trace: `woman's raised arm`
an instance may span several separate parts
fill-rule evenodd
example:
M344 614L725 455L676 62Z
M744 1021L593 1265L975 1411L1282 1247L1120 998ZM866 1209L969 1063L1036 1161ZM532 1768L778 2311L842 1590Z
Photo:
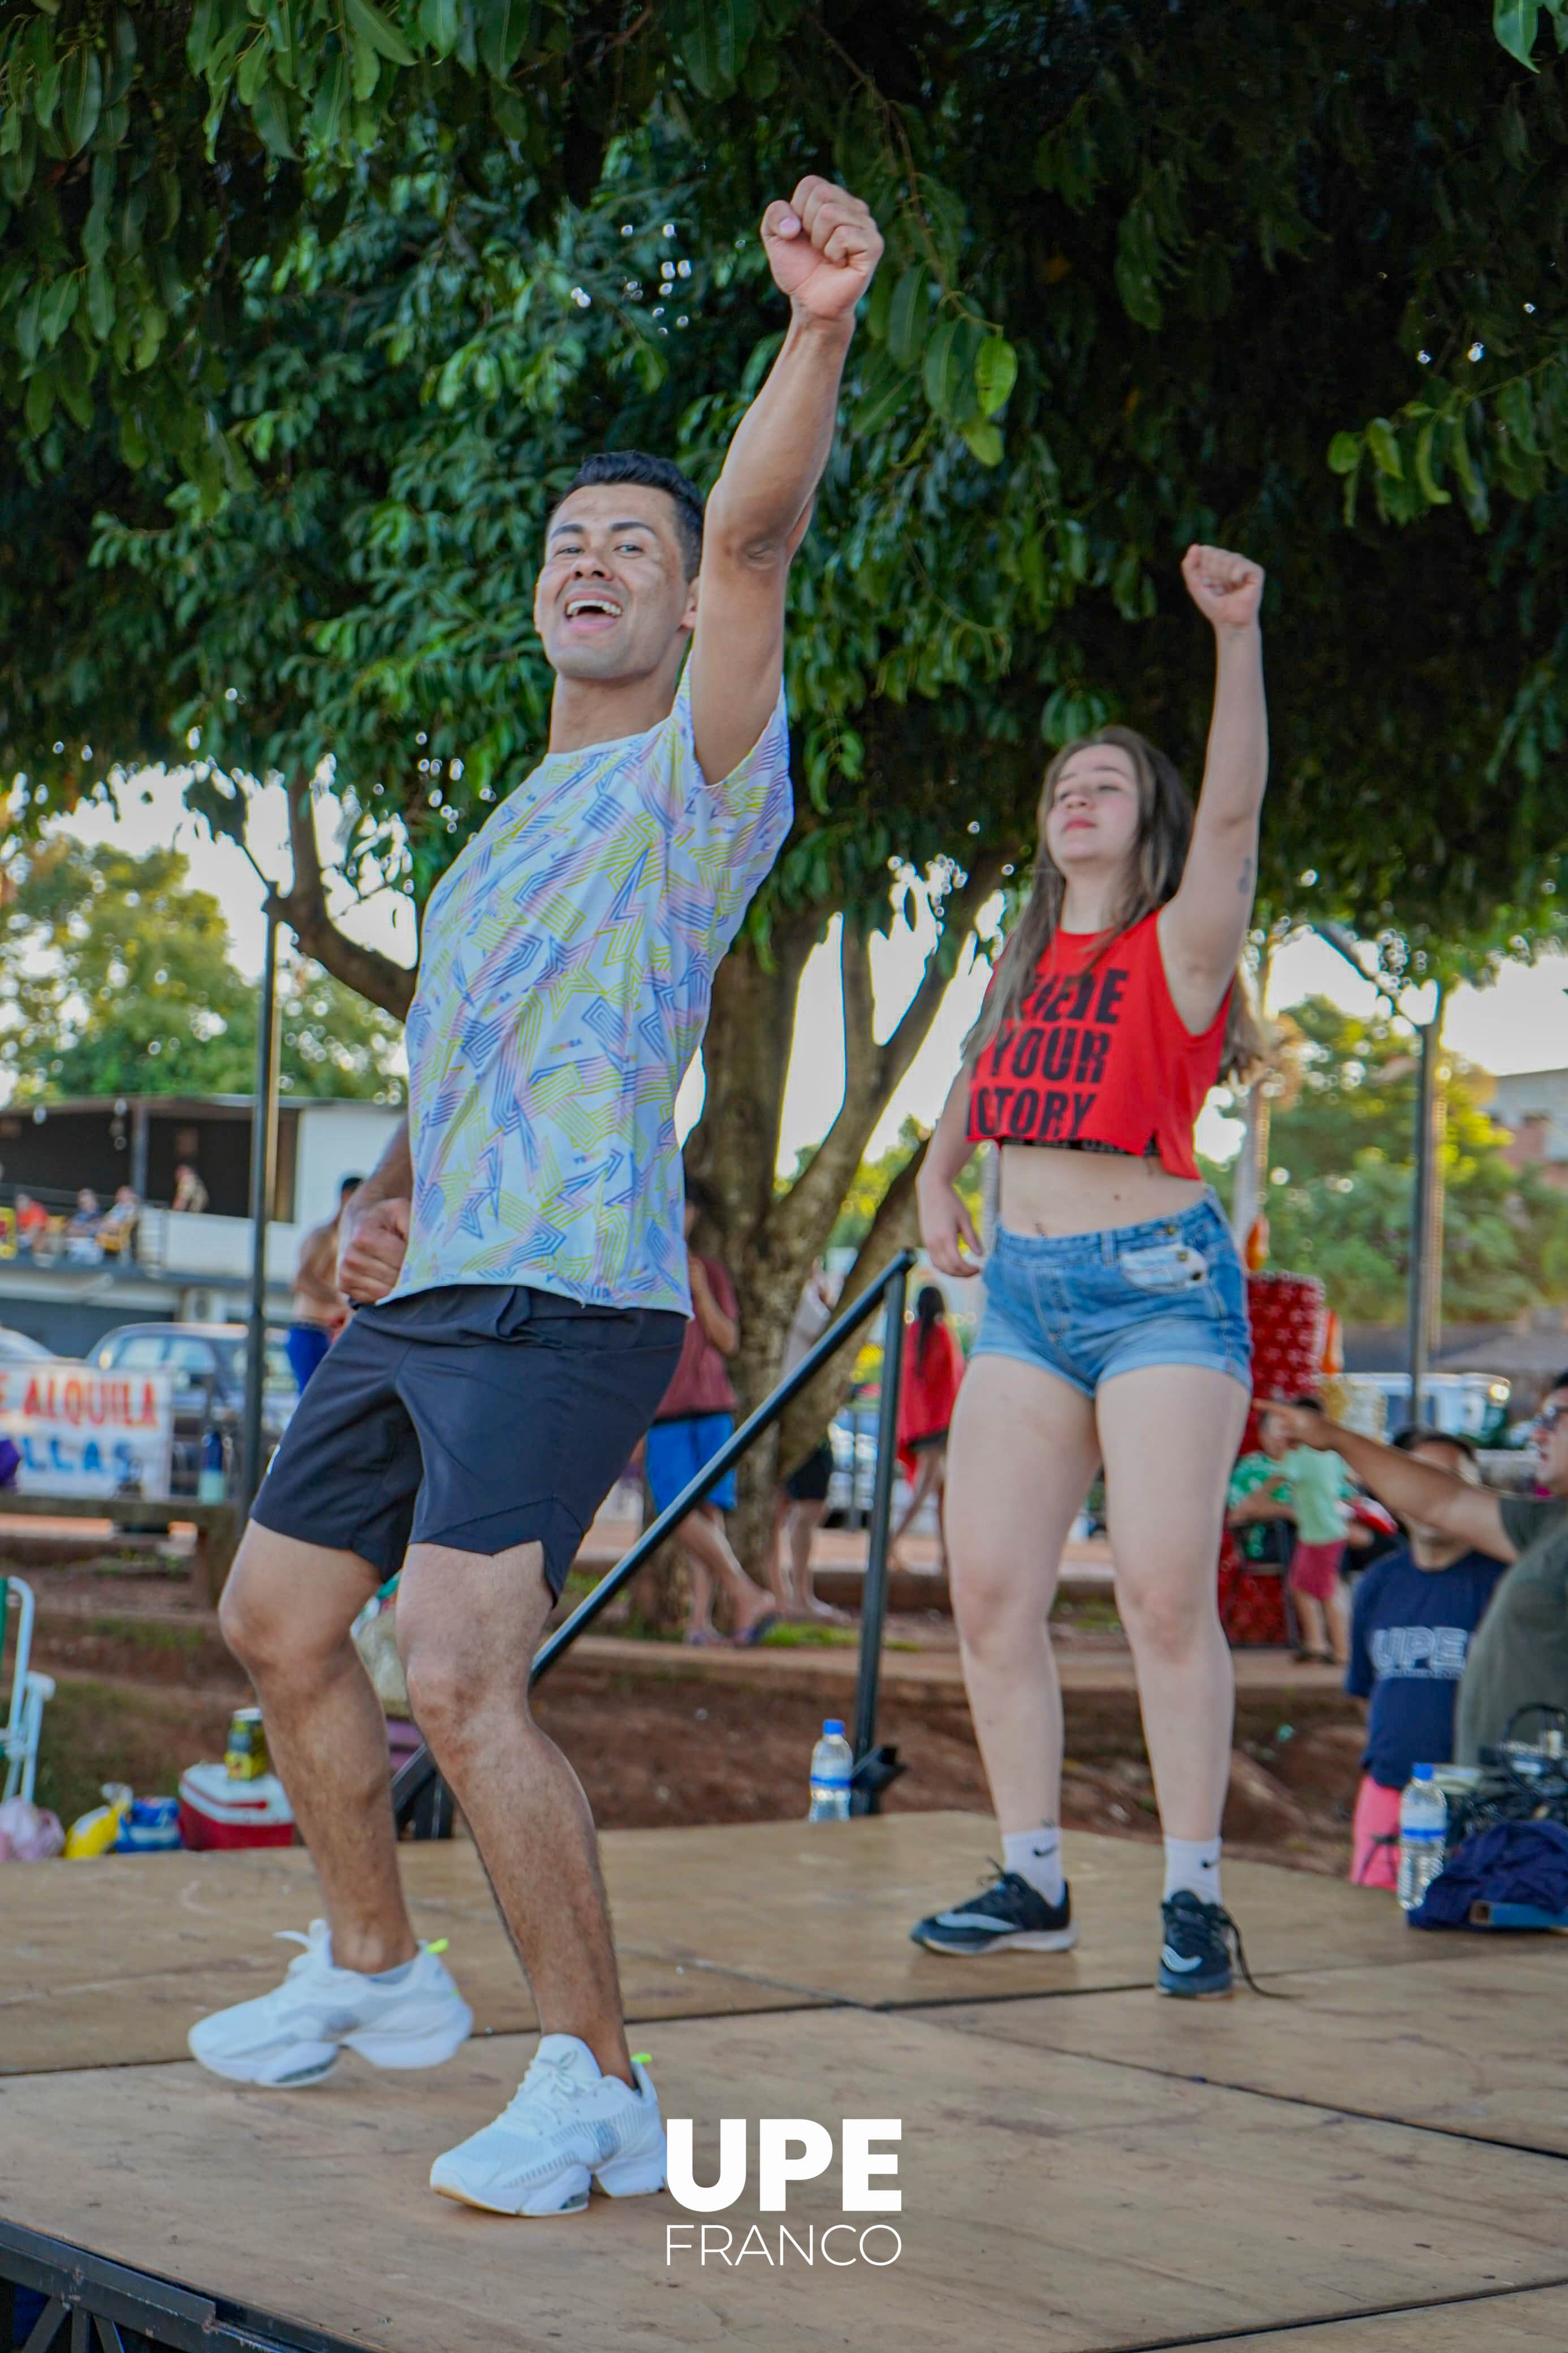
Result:
M1215 630L1216 659L1215 693L1203 783L1182 884L1159 918L1161 944L1173 998L1186 1027L1194 1033L1208 1028L1233 980L1251 917L1256 884L1259 817L1268 775L1268 739L1259 614L1264 581L1262 568L1243 555L1197 544L1188 549L1182 569L1188 594Z

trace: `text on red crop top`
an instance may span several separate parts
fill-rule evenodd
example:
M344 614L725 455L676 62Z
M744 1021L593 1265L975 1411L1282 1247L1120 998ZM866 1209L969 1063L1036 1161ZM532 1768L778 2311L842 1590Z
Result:
M1016 1013L978 1058L971 1072L968 1140L1099 1147L1157 1159L1168 1174L1197 1179L1192 1136L1198 1113L1219 1072L1230 994L1207 1029L1195 1036L1187 1030L1171 996L1158 934L1156 910L1118 937L1058 932L1046 950Z

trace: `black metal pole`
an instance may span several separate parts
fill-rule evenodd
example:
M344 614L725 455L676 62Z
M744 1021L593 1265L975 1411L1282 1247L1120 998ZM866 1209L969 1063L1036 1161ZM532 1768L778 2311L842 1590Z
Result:
M267 1324L266 1307L268 1229L271 1211L277 1153L278 1039L276 1011L278 918L268 913L263 970L259 991L255 1091L252 1118L249 1181L249 1212L252 1223L250 1300L248 1311L239 1507L247 1512L261 1482Z
M878 1302L896 1284L900 1337L908 1273L915 1263L913 1252L905 1250L824 1333L791 1373L753 1412L682 1493L641 1534L628 1553L606 1574L534 1655L530 1683L536 1683L631 1579L685 1517L816 1376L844 1342L869 1320ZM405 1760L392 1780L395 1820L402 1828L437 1773L428 1749L422 1746ZM879 1593L885 1591L885 1535ZM897 1375L895 1371L892 1426L896 1432ZM868 1559L866 1593L869 1596L872 1579ZM879 1492L881 1457L877 1470ZM891 1470L888 1474L890 1502Z
M903 1345L908 1266L907 1256L897 1262L886 1290L876 1472L863 1591L857 1693L852 1743L857 1764L868 1756L875 1745L880 1659L886 1612L888 1564ZM879 1811L879 1793L872 1788L865 1798L866 1811Z
M1420 1053L1415 1133L1415 1179L1411 1222L1407 1344L1410 1384L1409 1419L1414 1426L1422 1422L1430 1354L1432 1283L1431 1276L1434 1113L1441 1015L1441 999L1432 1021L1420 1029Z

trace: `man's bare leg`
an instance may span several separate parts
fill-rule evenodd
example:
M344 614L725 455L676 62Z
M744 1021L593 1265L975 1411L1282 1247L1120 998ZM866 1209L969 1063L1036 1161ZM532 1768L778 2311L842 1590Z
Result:
M805 1619L816 1619L840 1625L851 1623L850 1613L821 1600L816 1596L811 1556L814 1538L827 1515L827 1499L799 1502L794 1505L789 1531L796 1614Z
M418 1951L400 1886L392 1809L384 1715L348 1630L380 1580L374 1567L353 1553L310 1546L252 1523L248 1526L223 1596L219 1620L225 1638L251 1677L261 1704L270 1754L319 1876L337 1967L371 1974L395 1968Z
M736 1633L743 1633L773 1609L771 1594L759 1587L747 1574L728 1541L721 1511L706 1502L695 1507L679 1525L674 1535L692 1567L700 1564L729 1595Z
M633 2083L607 1907L591 1810L570 1763L533 1720L528 1703L528 1673L552 1602L538 1544L526 1544L489 1557L428 1544L411 1546L399 1589L395 1621L416 1718L470 1827L538 2009L542 2032L574 2036L589 2046L603 2073Z

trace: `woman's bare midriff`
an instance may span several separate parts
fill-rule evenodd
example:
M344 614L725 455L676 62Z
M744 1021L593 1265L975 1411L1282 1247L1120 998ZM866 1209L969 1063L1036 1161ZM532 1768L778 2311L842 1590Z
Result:
M1157 1161L1048 1146L1009 1145L1001 1147L999 1216L1004 1228L1019 1234L1063 1236L1106 1230L1184 1212L1205 1197L1204 1184L1170 1175Z

